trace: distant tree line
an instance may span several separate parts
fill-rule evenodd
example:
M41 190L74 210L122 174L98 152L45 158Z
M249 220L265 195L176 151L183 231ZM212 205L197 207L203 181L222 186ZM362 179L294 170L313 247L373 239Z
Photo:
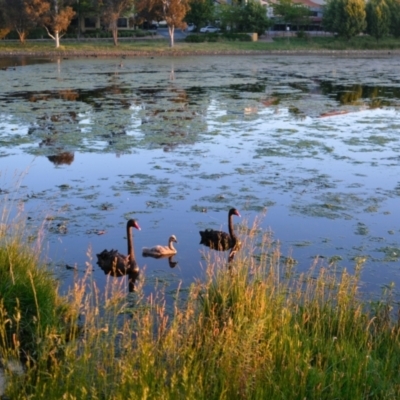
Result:
M102 24L112 33L114 44L118 45L118 20L122 17L133 17L136 24L140 24L146 21L166 21L170 37L170 45L174 46L174 29L185 29L187 22L193 23L197 28L218 21L219 28L233 32L257 32L260 36L274 23L266 16L266 8L257 0L233 0L230 4L221 2L217 7L213 0L0 0L0 38L12 31L16 31L22 44L28 35L35 27L42 27L55 42L56 47L60 47L60 39L67 31L73 18L94 15L101 16ZM377 39L390 35L400 38L400 0L331 0L327 0L322 23L324 29L348 39L365 32ZM273 6L275 15L287 24L300 29L308 24L311 14L309 8L292 0L278 0Z
M363 0L328 0L324 8L323 27L328 31L348 39L365 32L378 40L386 36L391 35L395 37L400 37L400 0L369 0L366 2Z
M221 26L237 31L245 31L263 33L271 25L266 15L266 9L256 0L244 1L236 1L232 4L215 7L213 0L0 0L0 38L5 36L9 31L16 31L22 44L31 30L41 26L51 38L55 40L56 47L60 47L60 40L66 33L73 18L96 15L101 17L102 25L112 32L114 44L118 45L118 20L122 17L133 17L135 24L139 25L146 21L166 21L169 31L171 47L174 45L174 29L186 29L187 22L192 22L198 27L214 22L218 19Z

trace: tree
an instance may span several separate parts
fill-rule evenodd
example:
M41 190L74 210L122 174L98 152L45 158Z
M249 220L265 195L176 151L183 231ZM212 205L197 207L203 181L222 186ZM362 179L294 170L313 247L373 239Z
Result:
M146 10L149 12L154 12L161 19L165 20L167 24L169 33L170 41L170 46L173 47L174 45L174 34L175 28L182 28L182 29L186 27L185 17L190 8L189 4L189 0L136 0L135 7L136 10L139 14L144 12Z
M353 37L364 31L366 27L366 13L364 0L329 0L324 8L323 26L328 31L335 32L340 36L347 38L349 40Z
M29 31L30 31L37 26L37 20L32 14L36 15L45 12L48 8L48 4L40 0L1 0L1 6L5 21L8 28L17 32L20 42L24 44Z
M135 9L136 13L135 20L138 24L142 24L145 20L151 23L151 21L158 21L162 19L162 15L163 11L162 9L162 5L160 1L148 0L135 0Z
M190 8L189 4L189 0L161 0L163 17L167 23L170 39L170 47L174 47L174 32L175 28L182 28L182 29L186 27L185 17Z
M400 0L388 0L387 3L389 7L391 16L390 29L390 33L394 36L398 38L400 37Z
M270 26L270 22L266 14L266 8L258 2L250 0L244 5L239 8L241 8L239 26L239 30L243 32L257 32L259 36L265 33L266 29Z
M328 0L325 4L323 8L323 14L322 25L325 31L333 33L336 31L336 27L335 23L336 19L336 14L338 13L337 8L339 4L340 3L336 0Z
M225 4L221 4L216 11L216 15L221 22L222 27L227 28L231 31L242 32L256 32L260 35L264 34L266 30L271 24L271 23L267 16L266 8L257 1L251 0L245 3Z
M57 48L59 48L61 37L65 34L67 29L71 22L71 21L75 14L72 8L68 5L70 1L66 0L29 0L27 8L30 17L40 25L44 27L47 33L55 42Z
M98 4L101 11L103 21L104 21L108 28L112 33L114 45L117 46L118 44L118 19L125 13L133 10L134 0L96 0Z
M74 10L77 17L77 37L80 38L82 23L85 17L85 16L89 16L98 15L99 11L98 11L96 2L92 0L75 0L73 4L72 5Z
M391 14L390 9L388 5L385 0L370 0L366 5L366 13L367 29L367 33L376 38L377 41L383 37L389 34L391 19Z
M6 16L6 8L4 2L1 0L0 1L0 40L2 39L10 32L12 27L11 26Z
M309 19L310 13L309 9L301 3L294 3L293 0L279 0L277 3L273 3L274 15L278 15L282 17L285 23L293 25L297 27L297 30L299 30L300 25L303 25L307 23Z
M213 0L190 0L189 4L190 8L185 17L185 21L195 24L197 28L207 24L207 23L213 19L215 9Z
M221 22L221 26L226 29L228 29L233 32L237 30L240 22L241 15L240 14L241 11L238 5L225 4L220 5L216 10L216 16Z
M338 34L338 35L346 38L349 40L353 37L364 31L366 27L366 17L365 4L364 0L334 0L338 2L336 9L335 18L334 22L335 30Z

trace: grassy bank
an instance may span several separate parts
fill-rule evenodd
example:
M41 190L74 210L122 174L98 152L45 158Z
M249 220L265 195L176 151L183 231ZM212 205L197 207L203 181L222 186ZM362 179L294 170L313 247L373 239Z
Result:
M26 368L24 375L10 374L7 395L13 399L312 399L395 399L400 397L400 350L398 321L391 319L391 300L389 292L377 303L367 304L360 300L358 274L362 266L356 266L355 276L331 266L313 265L307 273L297 274L290 259L281 258L278 244L270 242L270 236L259 232L257 226L246 228L243 247L231 265L227 265L225 255L205 253L206 279L192 284L188 291L177 293L173 304L166 303L162 290L154 289L152 296L144 297L140 287L137 292L129 295L116 279L111 280L106 294L100 293L90 278L91 264L85 278L76 284L69 297L70 307L79 310L79 335L66 337L51 335L41 338L38 358ZM8 355L5 348L3 358Z
M221 54L235 54L285 52L301 52L305 53L312 52L344 52L348 51L371 52L400 52L400 40L392 38L383 39L379 42L368 36L358 37L349 41L332 37L316 37L310 36L306 38L288 37L277 37L272 40L262 39L256 42L221 41L198 43L187 43L183 41L177 41L174 47L170 49L167 39L145 39L139 40L135 39L121 40L118 46L114 46L111 40L106 39L77 41L73 40L62 40L60 49L55 49L53 40L28 41L23 45L16 41L0 41L0 55L37 55L90 56L150 55Z
M3 214L0 224L0 355L2 364L7 365L8 361L19 359L28 364L33 363L41 356L44 343L56 353L56 341L65 340L72 325L68 321L72 311L65 299L61 298L57 292L57 282L55 278L39 258L39 250L38 243L27 244L28 237L25 232L23 220L9 224Z

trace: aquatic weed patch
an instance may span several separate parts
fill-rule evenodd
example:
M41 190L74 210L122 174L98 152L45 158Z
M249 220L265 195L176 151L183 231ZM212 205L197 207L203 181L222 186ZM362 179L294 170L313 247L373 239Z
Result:
M358 214L370 210L369 212L376 212L382 199L376 198L377 197L365 198L357 194L353 193L328 192L317 196L322 202L318 204L316 203L312 205L302 206L298 205L293 207L294 210L297 210L307 214L321 217L325 217L333 219L339 218L348 219L352 219Z
M386 246L378 249L377 249L379 252L384 254L384 261L395 262L397 262L400 258L400 247Z

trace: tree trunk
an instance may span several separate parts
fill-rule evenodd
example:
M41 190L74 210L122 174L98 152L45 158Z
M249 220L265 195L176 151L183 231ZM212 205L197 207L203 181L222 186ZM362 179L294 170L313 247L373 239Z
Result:
M56 29L55 33L54 37L55 35L56 48L59 48L60 46L60 40L59 31L57 30Z
M114 46L118 46L118 33L117 20L110 22L110 28L112 32Z
M173 24L172 26L168 26L169 33L170 39L170 47L174 47L174 28L175 28Z
M118 30L115 28L113 28L112 31L113 41L115 46L118 46Z
M19 39L21 44L25 44L25 41L27 34L25 31L21 31L17 30L18 36L19 34Z

